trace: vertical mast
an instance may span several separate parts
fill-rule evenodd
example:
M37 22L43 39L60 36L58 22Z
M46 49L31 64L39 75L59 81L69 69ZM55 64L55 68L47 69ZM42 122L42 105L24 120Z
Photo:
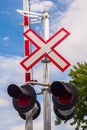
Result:
M44 94L43 92L44 96L44 102L43 100L44 104L44 110L43 108L44 112L43 110L44 122L44 130L51 130L51 111L50 98L50 94L49 89L46 85L44 88ZM46 10L43 14L43 23L44 35L44 39L45 41L49 39L49 14ZM44 83L49 83L50 81L50 72L49 67L50 61L45 57L43 61L44 65Z

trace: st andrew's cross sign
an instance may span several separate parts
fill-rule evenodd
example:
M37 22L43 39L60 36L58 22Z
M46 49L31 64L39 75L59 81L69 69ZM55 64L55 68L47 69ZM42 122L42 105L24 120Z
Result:
M36 47L35 51L30 54L29 56L25 57L21 63L20 63L25 70L28 71L30 69L37 63L45 56L60 69L62 72L66 70L70 65L70 63L61 55L55 50L55 47L59 45L57 44L60 44L64 39L70 35L70 34L66 29L62 28L58 31L51 37L46 41L38 35L35 31L30 28L31 29L28 29L25 33L24 31L24 36Z

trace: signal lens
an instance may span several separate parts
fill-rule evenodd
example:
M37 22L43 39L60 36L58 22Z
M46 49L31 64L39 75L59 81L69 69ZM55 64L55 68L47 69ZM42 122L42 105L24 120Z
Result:
M23 107L27 107L31 102L31 97L27 96L24 95L22 98L23 99L17 99L17 102L19 106L23 108Z
M58 100L61 104L66 105L67 105L72 102L73 97L72 94L70 94L65 91L62 93L64 95L57 97Z

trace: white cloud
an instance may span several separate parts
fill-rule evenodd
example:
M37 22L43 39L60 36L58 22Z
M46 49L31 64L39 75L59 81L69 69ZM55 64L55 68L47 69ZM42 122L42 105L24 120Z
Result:
M0 67L0 94L1 92L0 97L0 108L3 108L2 112L3 110L4 112L5 107L9 107L10 103L9 99L10 99L8 95L7 94L7 89L8 85L12 84L10 83L14 83L18 85L25 83L24 82L24 77L23 72L19 64L19 63L22 58L18 57L13 56L15 57L0 56L0 64L1 62Z
M13 82L17 82L18 84L22 82L22 84L24 80L20 80L23 79L23 75L20 74L23 73L23 69L21 69L20 62L22 59L21 57L13 56L15 57L4 56L0 56L0 64L1 62L0 69L0 80L1 78L0 82L0 86L2 86L9 83Z
M67 1L63 0L56 0L60 3L63 4L67 4L74 1L75 0L65 0Z
M33 0L35 1L31 1L31 9L32 11L36 11L43 12L45 10L49 10L54 6L53 2L49 0L47 1Z
M11 129L9 130L24 130L25 128L25 126L23 125L18 125L20 126L15 126L11 127Z
M87 24L87 19L86 14L87 10L86 5L87 1L83 2L83 0L77 0L73 2L72 3L67 12L63 13L59 22L58 21L56 16L56 19L53 21L54 23L52 27L55 32L56 29L56 31L63 27L67 29L71 34L68 38L63 41L60 45L58 45L57 49L60 53L62 55L69 61L70 61L71 64L74 64L79 61L80 62L82 62L87 61L87 41L86 34L87 26L86 22Z
M3 41L8 41L9 39L8 35L7 37L6 35L4 38L3 36Z
M0 106L4 106L5 107L9 105L9 102L7 100L0 97Z

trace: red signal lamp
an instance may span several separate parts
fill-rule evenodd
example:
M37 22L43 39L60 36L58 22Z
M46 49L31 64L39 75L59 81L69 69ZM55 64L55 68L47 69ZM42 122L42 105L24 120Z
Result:
M13 105L15 109L19 112L26 112L32 109L36 101L36 93L34 89L31 85L23 85L19 87L17 85L13 84L12 84L8 86L8 91L7 89L9 96L11 96L13 99Z
M51 89L51 91L53 95L52 97L54 105L54 111L57 116L61 119L63 120L67 120L73 117L75 113L76 105L78 98L78 92L75 86L70 84L71 83L59 82L61 81L56 81L52 83L50 87Z

